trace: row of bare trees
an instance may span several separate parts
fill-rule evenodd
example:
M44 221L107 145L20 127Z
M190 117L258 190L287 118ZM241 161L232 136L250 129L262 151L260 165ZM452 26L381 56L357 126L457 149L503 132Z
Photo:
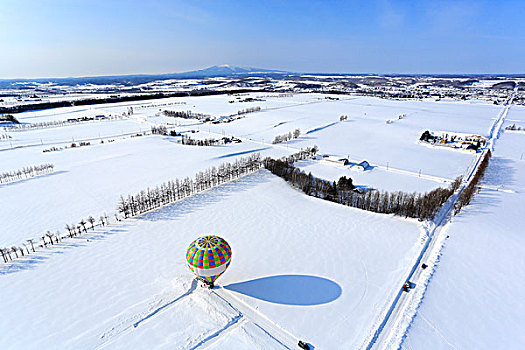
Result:
M1 114L0 117L0 123L9 123L18 124L19 122L15 116L11 114Z
M253 172L261 168L262 162L259 153L248 157L238 159L233 163L226 163L222 164L218 167L213 167L197 173L194 179L189 178L172 180L164 183L151 189L149 188L133 195L121 196L118 206L118 212L126 218L135 216L176 201L205 190Z
M1 134L0 135L0 141L4 141L12 139L12 138L9 134L5 133Z
M510 125L506 127L505 126L505 130L516 131L521 131L523 129L520 126L516 126L516 124L511 124L513 125ZM525 129L525 128L523 128L524 131Z
M295 167L293 161L285 160L277 160L267 157L264 161L264 166L274 174L284 179L308 195L320 198L356 208L379 213L392 214L407 217L416 218L420 220L431 219L435 216L441 207L459 187L461 183L461 178L456 179L448 188L439 188L423 194L409 193L398 191L394 192L382 191L358 191L353 185L352 180L345 177L340 178L337 183L317 178Z
M194 139L188 136L183 136L181 140L182 145L203 146L210 146L224 143L224 140L220 140L212 138L200 139Z
M162 125L158 125L160 126L152 126L151 129L152 134L165 135L169 134L168 133L167 127Z
M61 120L49 121L32 123L24 124L26 123L15 124L9 125L9 129L14 130L40 129L46 128L59 127L82 123L98 121L118 120L124 117L116 115L115 116L111 115L112 116L88 117L71 118L66 120Z
M206 119L210 118L210 116L206 114L191 112L193 111L177 111L165 110L164 109L163 114L168 117L173 117L187 119Z
M478 187L477 186L479 182L482 178L488 166L490 160L491 154L490 149L485 155L471 181L470 182L461 193L455 206L455 215L460 211L462 207L468 205L474 196L477 191Z
M0 254L5 264L12 260L29 254L36 251L35 247L45 248L49 245L57 244L67 237L72 238L81 235L83 231L85 234L89 229L93 230L97 226L104 226L109 224L109 217L105 214L100 216L98 222L93 216L89 216L86 220L82 219L78 224L65 224L66 234L61 234L58 230L54 233L48 231L38 239L27 239L22 245L16 246L16 245L9 247L0 247ZM117 215L115 220L120 220Z
M30 166L19 169L15 171L7 172L0 173L0 184L9 183L22 180L33 177L50 173L54 171L54 165L50 163L45 163L40 165Z
M255 106L257 107L252 107L244 109L239 110L237 113L239 115L247 114L250 113L257 112L261 110L261 107L259 106Z
M288 134L278 135L276 136L272 143L275 144L286 142L292 139L296 139L300 136L301 132L300 129L295 129L293 133L292 132L286 133Z

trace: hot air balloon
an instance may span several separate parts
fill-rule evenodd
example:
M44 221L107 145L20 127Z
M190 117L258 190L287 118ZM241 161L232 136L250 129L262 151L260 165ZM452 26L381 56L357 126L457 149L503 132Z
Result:
M220 237L210 235L197 238L189 246L186 255L186 260L191 271L196 275L198 279L205 283L210 289L212 288L216 279L223 274L230 264L232 252L228 243Z

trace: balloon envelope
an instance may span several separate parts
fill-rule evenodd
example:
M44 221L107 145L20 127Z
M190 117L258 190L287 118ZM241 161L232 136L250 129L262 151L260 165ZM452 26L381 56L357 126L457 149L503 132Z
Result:
M193 241L188 248L186 258L190 270L199 278L212 283L227 269L230 263L232 254L230 246L225 240L220 237L219 236L206 236L200 237Z

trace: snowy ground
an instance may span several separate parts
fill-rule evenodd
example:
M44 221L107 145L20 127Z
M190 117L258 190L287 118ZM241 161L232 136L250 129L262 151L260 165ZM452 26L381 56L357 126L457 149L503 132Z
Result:
M257 152L276 157L288 154L284 149L266 149L256 144L244 143L209 147L185 146L175 143L173 138L153 135L116 141L112 143L101 144L96 142L89 146L46 153L40 151L47 146L16 149L0 153L3 161L11 166L7 170L14 170L34 164L50 163L55 164L55 173L5 185L0 185L0 220L3 233L0 236L0 245L19 244L29 238L35 238L49 230L53 233L57 230L63 231L66 224L78 223L81 219L93 215L96 219L105 212L109 215L115 211L120 195L126 196L176 178L193 177L196 172Z
M299 148L314 144L318 145L322 153L348 157L353 161L367 160L373 165L387 166L408 171L453 179L465 171L473 158L473 154L436 147L425 147L417 142L424 130L446 130L479 134L487 136L493 120L501 109L500 106L477 104L442 102L398 101L356 96L343 96L339 101L324 101L312 100L310 103L254 113L241 120L227 124L210 125L211 131L230 133L260 141L271 142L276 135L284 134L299 128L303 134L300 139L289 142L290 147ZM407 114L406 118L397 121L392 124L386 124L386 120L394 118L401 114ZM347 115L349 120L342 122L338 121L340 115Z
M448 230L449 238L442 252L441 258L416 317L403 343L402 349L521 349L525 341L523 326L525 322L525 307L521 298L525 293L525 263L523 257L524 238L522 220L525 189L522 181L525 177L525 160L521 159L525 143L525 135L514 133L504 133L498 141L483 183L495 189L483 188L470 205L454 218ZM512 107L506 121L523 118L523 110Z
M357 185L385 190L426 191L442 186L465 170L473 160L473 154L422 146L417 141L422 129L466 131L484 134L499 109L490 105L472 105L467 103L400 101L348 96L332 101L319 94L302 94L284 97L274 94L253 94L240 96L262 98L266 100L247 103L228 103L237 97L227 95L168 99L78 107L70 107L23 113L16 116L23 122L59 120L86 115L120 115L133 105L136 113L122 120L93 122L54 128L9 132L12 140L0 142L0 171L12 171L27 166L50 162L56 165L56 173L0 187L0 218L2 232L0 245L20 244L25 239L39 237L48 230L63 230L65 224L75 223L90 215L97 217L106 212L113 212L119 197L171 179L191 176L196 172L249 153L259 152L263 155L280 156L317 144L322 152L350 156L352 161L366 159L375 167L366 172L348 171L325 165L304 163L305 169L320 177L336 180L341 175L351 176ZM130 138L131 134L147 131L153 125L167 122L185 125L177 127L178 131L191 130L201 131L190 135L195 138L209 137L216 138L228 135L243 137L244 143L212 147L184 147L175 143L174 138L155 136ZM191 120L155 116L160 109L188 110L215 115L228 114L258 104L265 110L227 124L204 124ZM270 141L277 135L291 131L299 127L304 134L300 139L273 146ZM81 140L91 141L91 146L46 153L41 150L52 147L62 147ZM407 117L392 124L385 124L385 120L394 117L404 112ZM336 122L341 114L349 115L349 121ZM115 138L114 144L106 142Z
M360 348L373 330L422 244L422 225L416 221L371 213L307 197L268 173L263 171L137 218L70 240L0 267L0 306L4 312L0 320L0 348L84 348L193 348L293 348L300 337L320 349ZM39 237L48 230L64 232L64 225L115 211L119 195L127 195L172 179L192 176L197 172L256 152L278 158L317 144L321 153L349 157L351 161L369 160L373 168L364 172L311 160L297 163L301 169L333 181L344 175L352 177L356 185L391 191L424 192L444 185L465 171L474 161L474 154L420 145L417 141L424 129L486 134L502 107L485 104L462 102L398 101L356 96L337 96L340 100L327 100L326 95L304 94L282 97L253 93L242 97L273 96L252 103L228 103L237 96L214 96L168 99L27 112L17 116L21 122L30 123L103 114L120 115L133 105L135 113L124 119L8 133L13 139L0 142L0 173L43 163L54 163L55 173L0 186L0 247L21 244L25 239ZM195 287L183 258L187 246L196 236L216 233L224 236L234 248L233 263L213 292ZM242 138L243 143L206 147L180 145L176 138L154 135L133 138L129 136L167 122L195 138L234 136ZM159 109L184 110L221 116L259 105L263 110L230 123L216 124L158 116ZM481 232L495 223L468 217L477 203L456 218L458 232L465 232L465 243L474 241L468 229L477 224ZM508 194L510 213L518 217L521 170L504 162L500 170L516 169L516 183L508 184L515 193ZM516 160L525 135L506 132L497 147L498 153L505 140L515 140L500 157ZM270 144L274 137L297 129L303 132L299 139L276 145ZM45 153L41 150L82 140L91 141L90 146ZM510 227L511 215L491 206L500 228ZM407 339L426 345L422 332L418 317ZM506 122L524 123L524 109L513 108ZM507 200L507 193L486 191L492 196ZM489 234L477 243L494 245ZM493 265L495 276L504 278L499 265ZM451 257L451 267L466 264ZM436 286L436 306L443 300ZM385 124L403 113L408 117ZM338 122L342 114L348 115L348 121ZM453 278L463 281L466 272ZM509 255L519 254L509 246ZM428 319L436 318L430 310Z
M328 180L337 181L341 176L352 177L354 185L368 187L387 191L424 192L430 191L438 187L446 187L450 185L448 179L412 172L400 171L398 169L382 167L374 167L365 171L354 169L350 165L345 166L326 162L318 160L309 160L305 161L297 162L296 166L307 173L311 172L314 176Z
M152 348L191 348L212 345L218 348L232 346L236 348L278 348L283 346L261 329L258 319L268 317L272 323L321 349L358 347L376 320L377 314L397 285L405 266L410 262L421 241L419 224L415 221L361 211L305 196L265 170L230 184L222 186L145 215L98 231L88 239L81 237L19 260L12 267L2 266L0 282L2 316L0 320L0 348L5 349L48 349L60 344L64 348ZM192 276L183 259L186 247L195 237L207 233L219 234L229 241L233 250L233 264L219 281L221 288L214 292L192 286ZM259 316L253 317L221 299L223 293L232 293L250 306Z

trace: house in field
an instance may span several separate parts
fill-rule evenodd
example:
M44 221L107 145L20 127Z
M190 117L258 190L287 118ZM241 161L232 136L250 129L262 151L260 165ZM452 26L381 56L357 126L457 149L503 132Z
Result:
M322 156L321 161L332 164L347 165L349 164L349 160L346 158L342 158L334 156L328 155L323 155L323 158Z
M370 168L371 167L368 161L364 160L359 163L355 165L354 166L355 169L364 171Z

